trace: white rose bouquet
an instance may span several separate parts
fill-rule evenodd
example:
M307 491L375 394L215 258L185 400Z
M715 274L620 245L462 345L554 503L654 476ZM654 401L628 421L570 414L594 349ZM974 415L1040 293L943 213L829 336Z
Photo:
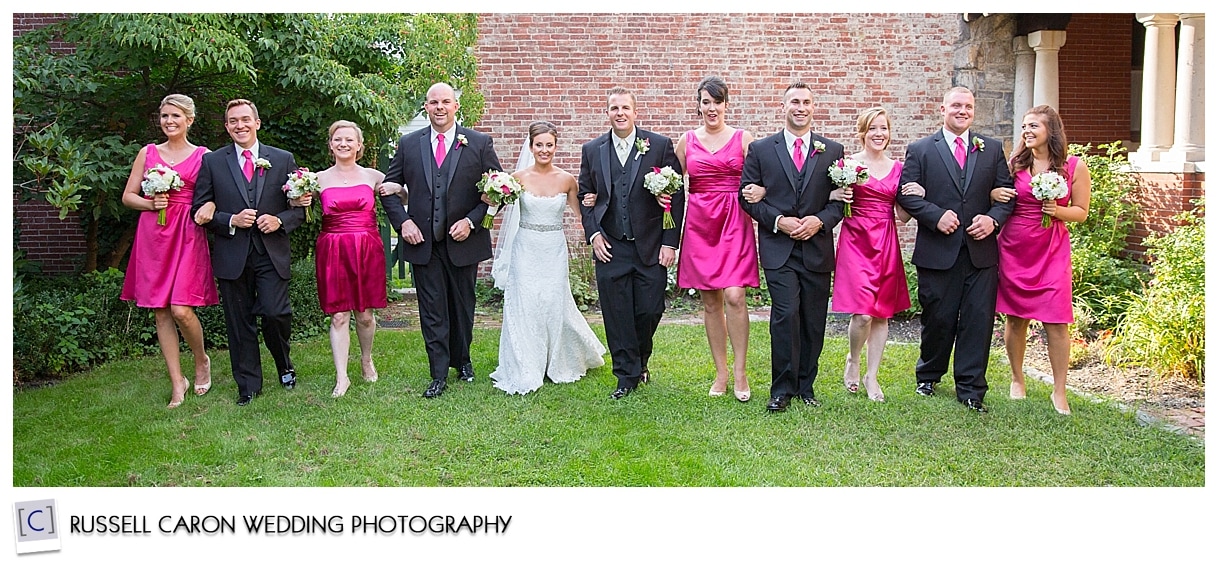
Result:
M523 191L523 185L509 173L502 171L488 170L476 186L480 192L486 195L497 207L495 211L486 214L482 222L482 227L488 229L492 226L495 214L498 212L498 208L505 204L512 204L517 200Z
M1039 201L1056 200L1066 196L1068 192L1068 186L1065 179L1056 172L1049 171L1045 171L1032 178L1030 184L1032 188L1032 194ZM1052 217L1044 213L1042 220L1042 227L1047 228L1051 227Z
M828 172L831 180L837 187L844 188L851 188L855 185L860 185L866 182L869 178L869 172L867 167L859 161L847 157L838 160L829 167ZM852 215L851 206L850 202L845 203L844 215L848 217Z
M179 190L184 186L184 182L176 171L157 163L157 165L146 171L141 186L142 191L145 196L151 197L157 194L166 193L170 190ZM166 209L159 209L157 224L163 227L166 223Z
M681 190L684 185L683 176L678 174L668 165L662 168L653 167L651 172L644 176L644 187L656 196L673 194ZM675 222L671 214L671 204L665 205L662 225L663 229L675 229Z
M319 193L319 185L316 173L309 170L307 168L301 167L289 174L287 181L283 187L286 196L290 199L297 199L307 194ZM311 210L311 206L305 208L307 222L312 222Z

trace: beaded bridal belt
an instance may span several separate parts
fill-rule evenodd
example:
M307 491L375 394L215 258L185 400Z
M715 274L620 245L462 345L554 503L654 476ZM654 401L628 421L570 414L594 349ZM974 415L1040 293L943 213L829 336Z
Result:
M539 224L535 223L521 222L519 225L520 228L530 230L544 232L562 230L562 224Z

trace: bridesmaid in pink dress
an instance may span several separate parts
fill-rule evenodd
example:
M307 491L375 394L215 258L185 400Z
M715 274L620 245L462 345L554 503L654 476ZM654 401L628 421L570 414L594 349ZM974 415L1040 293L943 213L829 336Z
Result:
M1067 154L1067 141L1060 115L1049 105L1040 105L1029 110L1024 116L1021 128L1022 142L1009 162L1015 189L995 188L990 195L997 203L1015 198L1015 211L999 233L999 282L995 311L1006 314L1004 339L1012 373L1010 399L1025 399L1026 391L1023 364L1026 348L1026 334L1031 319L1043 322L1047 337L1048 351L1054 384L1051 400L1056 411L1063 415L1070 415L1066 386L1070 344L1068 324L1073 323L1071 250L1069 236L1064 222L1082 222L1087 218L1091 192L1091 181L1086 162ZM1030 183L1034 175L1052 170L1065 178L1069 187L1067 195L1061 199L1041 201L1033 197ZM1049 228L1042 227L1042 218L1046 215L1053 217Z
M161 101L159 122L167 141L158 145L150 144L141 149L134 163L122 197L124 206L141 211L120 298L154 310L158 342L168 370L172 386L170 409L181 406L188 388L179 360L179 328L194 357L195 369L195 393L202 397L211 387L210 360L205 352L202 329L193 307L218 304L218 293L214 282L205 231L197 225L209 222L215 207L211 202L200 209L193 222L190 213L195 182L206 147L192 145L187 139L187 132L195 118L194 100L185 95L171 94ZM161 164L176 171L185 183L182 188L148 198L142 194L141 185L145 171ZM163 209L166 217L164 225L158 225L158 215Z
M724 396L728 380L727 359L727 342L730 335L733 354L734 395L741 402L748 401L751 393L747 378L746 366L749 320L744 287L759 287L758 259L753 222L740 206L738 196L745 153L753 138L747 131L729 126L725 123L729 89L721 78L713 76L702 79L697 88L698 112L702 120L701 127L684 133L675 147L676 156L689 177L685 229L678 261L677 286L699 290L704 309L703 318L717 375L708 391L710 396Z
M336 164L318 173L322 213L322 230L316 241L315 263L320 306L324 313L331 315L330 340L337 381L331 397L342 397L350 386L347 368L350 340L350 318L353 310L356 318L356 331L361 353L362 378L374 383L378 377L372 360L372 350L376 327L373 309L387 307L386 264L384 248L377 226L375 207L378 194L398 193L403 189L397 184L383 184L384 174L377 170L360 166L357 162L364 150L362 130L353 122L340 120L329 126L329 146ZM313 201L310 194L290 202L294 206L308 206Z
M832 296L832 311L853 314L848 328L849 352L845 360L844 385L851 394L858 391L862 347L866 345L868 366L863 384L871 401L883 402L885 398L877 379L878 371L888 336L888 319L911 306L897 232L897 219L907 223L911 216L895 203L902 165L886 155L885 151L892 139L886 109L875 107L860 113L857 122L857 133L864 150L849 157L866 165L870 172L868 181L853 188L836 190L831 197L852 202L852 215L843 219L839 235ZM907 194L923 195L924 191L915 183L900 188Z

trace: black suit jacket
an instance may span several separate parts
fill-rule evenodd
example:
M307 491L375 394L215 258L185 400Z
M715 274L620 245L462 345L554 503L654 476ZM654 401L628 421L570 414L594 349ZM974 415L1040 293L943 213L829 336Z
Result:
M655 168L670 167L678 174L684 173L669 138L636 127L636 139L644 139L650 144L647 152L639 155L637 147L632 147L626 163L630 177L629 206L630 219L638 252L643 263L650 266L658 263L661 245L679 248L685 205L685 193L683 189L672 195L671 212L676 228L663 229L663 208L658 205L654 195L644 187L644 177ZM586 241L591 243L592 235L599 232L604 235L601 224L612 198L612 183L610 169L610 158L618 158L611 139L612 132L607 132L582 146L580 170L578 180L580 201L587 193L595 193L597 198L594 207L580 206Z
M217 278L231 280L240 276L245 267L248 253L255 250L250 237L260 237L279 276L284 279L290 278L290 244L288 234L303 222L304 212L302 208L291 207L282 188L287 180L288 174L297 169L293 154L259 142L259 153L253 157L267 159L272 164L269 169L255 168L253 180L255 191L254 201L247 197L247 183L237 160L236 146L230 142L225 147L204 155L196 183L192 207L192 215L206 202L215 201L216 209L213 220L205 226L215 234L211 253L214 273ZM263 234L256 225L249 228L237 228L230 234L229 222L232 216L248 208L256 209L258 215L273 214L282 221L282 227L269 234Z
M962 244L967 244L973 265L978 268L993 267L998 263L997 231L979 241L964 233L976 215L985 213L1004 225L1014 209L1014 199L1005 203L991 204L990 193L994 187L1013 187L1001 140L970 133L963 179L954 155L954 147L949 146L941 130L908 145L900 183L917 182L926 190L925 197L898 195L897 201L919 224L912 262L916 266L939 270L950 269L955 262ZM955 211L961 225L951 234L942 234L936 225L947 210ZM974 137L982 139L985 148L976 150L971 145Z
M425 265L430 261L433 231L434 188L442 182L447 185L445 232L457 221L468 218L473 224L469 237L460 242L447 238L448 253L453 265L461 267L471 265L492 257L490 233L480 225L488 210L476 185L488 170L502 171L491 136L458 125L453 129L457 136L441 167L437 169L430 139L430 126L401 137L384 180L401 184L408 189L408 206L403 206L399 195L382 196L381 201L391 226L400 233L401 224L410 218L423 234L423 243L413 245L402 241L400 245L403 257L412 264ZM460 142L461 137L467 141L463 146Z
M828 174L829 165L843 157L844 149L841 144L813 133L810 139L824 144L825 149L809 155L805 162L802 189L797 184L797 171L786 147L784 134L781 132L751 143L743 167L741 186L756 184L766 188L766 196L756 204L749 204L740 194L740 202L745 211L758 222L759 249L762 268L775 269L786 263L796 243L802 243L804 266L812 272L833 273L835 265L833 230L843 217L844 203L829 200L830 192L835 188ZM785 233L774 231L776 219L780 216L797 218L815 214L823 223L822 228L807 241L798 242Z

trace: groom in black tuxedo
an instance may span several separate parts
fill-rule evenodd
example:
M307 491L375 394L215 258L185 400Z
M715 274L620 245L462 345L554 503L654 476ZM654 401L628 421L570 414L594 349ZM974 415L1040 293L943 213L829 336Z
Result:
M298 168L291 153L258 142L257 133L261 125L256 106L248 100L236 99L228 103L225 115L225 127L234 142L203 156L193 198L192 215L206 202L214 200L216 208L213 218L206 226L215 234L212 246L212 264L218 283L225 317L232 369L239 393L237 405L246 406L261 392L263 380L255 316L261 316L262 337L275 362L281 385L288 389L295 388L296 377L290 356L289 339L291 332L292 310L289 302L290 250L288 233L301 224L304 216L303 209L290 206L282 188L289 174Z
M811 407L819 406L813 388L824 338L831 277L835 266L833 230L843 217L843 203L828 200L833 187L828 174L828 167L844 155L843 145L811 132L812 94L808 85L796 81L785 90L783 101L786 123L782 132L751 143L744 164L741 181L743 190L755 185L766 188L764 199L750 204L741 193L740 201L745 211L757 221L760 258L772 300L770 327L772 360L771 398L766 409L772 412L784 411L792 398L798 397Z
M489 232L480 226L488 208L476 186L484 172L502 170L490 136L455 124L459 106L454 89L446 83L436 83L429 88L424 106L431 126L402 137L384 180L407 186L409 204L405 208L397 194L380 197L389 221L404 239L402 254L410 263L419 303L419 312L432 380L422 396L426 398L439 397L446 389L449 368L457 368L460 381L473 382L475 374L470 356L475 302L475 286L478 263L493 256Z
M998 277L997 229L1013 212L1014 200L991 205L990 192L995 187L1013 187L1001 140L970 133L975 101L971 90L956 86L947 92L940 108L944 128L908 146L900 183L918 183L925 188L925 197L899 194L897 202L919 222L912 262L918 271L918 298L922 308L921 354L915 368L918 395L933 396L936 386L946 371L955 346L954 376L957 399L972 411L986 413L983 400L988 387L985 377L993 331Z
M610 397L620 399L650 379L648 363L653 347L653 336L663 313L668 269L676 259L686 198L683 190L671 195L671 210L676 228L662 229L663 211L656 197L643 186L644 176L654 168L670 167L678 174L683 173L669 138L635 127L636 103L634 95L624 88L616 87L608 91L607 113L611 126L610 131L583 145L578 183L580 200L589 194L595 194L594 206L581 206L582 222L586 237L593 250L598 290L617 385Z

